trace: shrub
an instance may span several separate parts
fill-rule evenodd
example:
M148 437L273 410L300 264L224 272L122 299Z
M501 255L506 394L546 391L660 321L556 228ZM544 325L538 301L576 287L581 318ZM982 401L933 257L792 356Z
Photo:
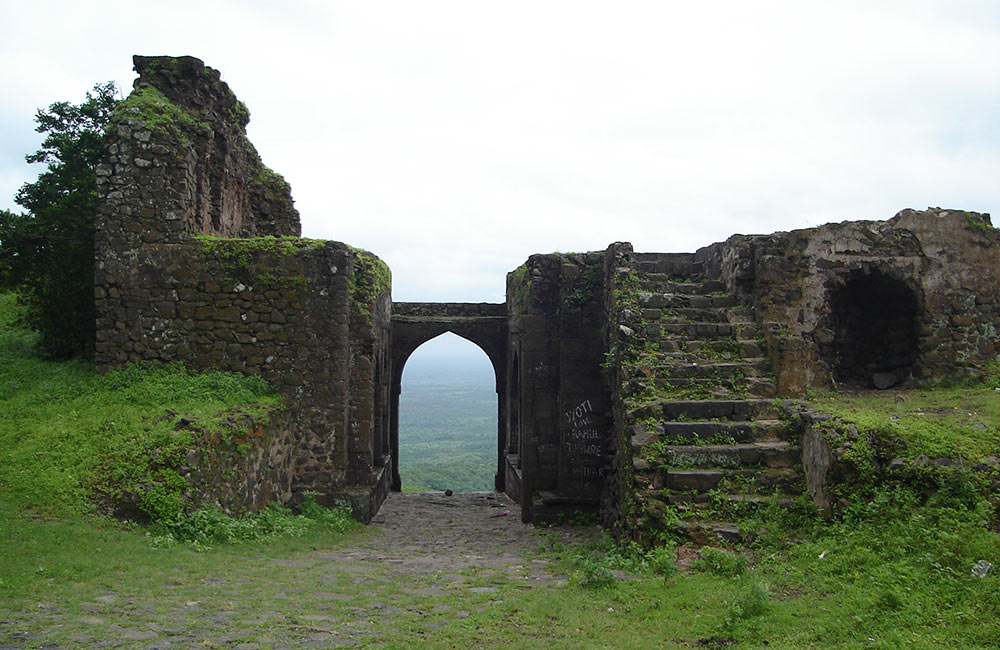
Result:
M591 558L584 560L580 581L581 585L591 588L605 588L609 587L615 583L615 577L608 567L606 558Z
M737 623L766 613L769 605L770 591L767 584L755 577L742 582L733 601L730 605L723 620L723 629L732 629Z
M692 568L699 571L721 576L735 577L743 574L746 569L746 560L744 556L725 549L713 547L704 547L701 551L699 558L692 563Z

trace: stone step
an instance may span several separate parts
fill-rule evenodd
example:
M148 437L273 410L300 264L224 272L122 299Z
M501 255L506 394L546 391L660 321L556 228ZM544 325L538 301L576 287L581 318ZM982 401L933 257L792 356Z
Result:
M764 506L774 503L780 507L786 509L794 507L797 500L790 495L723 494L715 494L714 500L734 505L753 504ZM665 500L668 505L686 506L696 509L707 509L713 501L713 495L705 493L698 494L667 494Z
M737 349L698 352L682 351L663 351L661 346L661 352L656 353L655 357L662 367L669 367L675 365L682 365L716 363L737 363L745 361L752 362L756 360L744 360Z
M664 338L673 337L702 339L733 338L736 332L736 327L727 322L667 322L661 324Z
M745 340L727 339L712 339L708 340L671 337L663 339L658 339L659 331L659 325L650 325L645 331L647 338L658 343L661 351L666 353L677 352L696 352L703 351L707 355L731 353L735 353L744 358L765 357L766 347L763 341L752 339Z
M793 469L779 468L777 469L698 469L670 470L666 472L665 481L666 489L677 492L708 492L717 488L724 479L734 479L739 482L752 481L769 493L776 491L786 492L801 486L802 476Z
M682 420L699 421L720 420L743 421L754 419L777 420L781 411L771 400L748 400L691 400L663 401L636 409L627 413L629 419L638 420L652 418L667 420Z
M701 265L696 263L692 253L632 253L632 266L640 274L656 273L666 275L672 278L689 278L701 270Z
M764 335L764 329L759 323L751 321L742 322L738 321L729 323L733 329L734 337L739 340L750 340L763 339Z
M727 309L727 315L728 321L732 324L746 324L755 322L753 310L738 306L737 306Z
M777 394L777 386L768 378L749 378L746 387L748 396L758 398L774 398Z
M731 323L726 320L720 321L686 321L672 322L668 320L658 323L662 328L662 336L666 338L677 337L697 339L733 338L737 340L757 340L763 338L763 328L757 323Z
M689 377L678 376L673 367L644 366L638 369L641 374L637 376L637 380L651 386L656 390L663 391L664 398L687 399L676 395L688 392L694 395L689 399L696 399L701 396L705 399L734 399L750 397L749 393L733 397L729 396L733 390L744 392L761 382L768 382L768 378L757 374L752 368L726 375L695 376ZM717 392L712 389L716 387L727 390L726 397L716 396ZM770 395L758 395L755 388L754 397L768 396Z
M762 358L767 356L766 344L763 340L749 339L736 341L742 357L747 358L753 358L755 357Z
M708 322L732 324L729 316L724 308L669 307L671 308L642 308L642 317L650 324L661 324L673 322Z
M757 398L773 398L776 394L776 386L768 379L751 377L744 379L703 379L695 378L679 380L675 382L655 378L651 380L645 377L635 377L636 385L630 394L634 395L643 391L643 384L652 384L652 389L661 392L664 397L680 400L693 399L719 400Z
M658 310L644 310L644 316L646 316L646 311L654 312L659 310L660 314L656 319L661 324L681 322L701 322L724 323L731 324L727 310L722 308L699 308L683 307Z
M727 291L726 285L720 281L712 280L683 282L666 274L652 272L640 273L640 290L658 293L669 293L707 296L713 294L720 294Z
M738 543L741 539L738 524L729 522L682 521L673 523L673 532L699 546L716 544L720 541L731 543Z
M768 371L769 365L766 359L748 360L742 360L738 362L687 362L683 360L677 360L657 354L651 359L656 362L649 365L652 375L664 379L669 385L683 385L685 379L695 378L706 379L722 379L756 377Z
M702 468L734 468L745 467L790 468L797 467L801 461L801 449L797 446L785 441L765 441L730 445L673 445L667 447L665 460L669 465Z
M710 295L696 295L665 292L644 292L640 291L637 298L640 306L651 309L678 309L682 308L705 309L735 309L739 303L739 299L730 294ZM660 318L654 315L646 318ZM743 308L736 311L748 311Z
M787 435L789 424L782 420L768 420L734 421L715 420L713 421L667 421L660 424L654 430L661 438L671 444L681 445L701 441L730 442L738 444L765 441L779 440Z

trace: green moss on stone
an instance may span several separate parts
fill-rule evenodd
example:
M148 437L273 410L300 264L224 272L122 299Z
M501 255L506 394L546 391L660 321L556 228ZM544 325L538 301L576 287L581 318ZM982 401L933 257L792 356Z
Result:
M250 271L250 267L258 257L263 254L281 257L298 255L303 250L322 247L327 241L288 236L287 237L227 238L201 234L196 234L193 238L201 243L203 253L220 261L228 274L245 275ZM306 283L305 279L299 275L280 275L272 270L248 278L254 282L272 286L295 287L303 287Z
M157 89L151 86L147 86L134 91L122 102L117 106L111 118L111 124L118 124L129 121L140 121L150 132L174 137L186 142L190 141L193 135L201 135L211 131L211 125L196 118L182 108L172 102Z
M563 308L572 313L578 313L593 309L600 304L603 275L603 264L599 262L583 265L580 272L569 285L564 287Z
M994 234L998 231L989 220L989 218L977 213L964 212L964 214L968 222L968 225L970 229L976 232L986 234Z
M353 255L354 261L354 271L350 281L350 293L352 301L362 313L367 314L371 312L371 304L379 296L391 291L391 273L387 265L379 258L370 252L353 247L349 247Z
M251 181L258 191L263 199L272 203L291 203L291 187L282 175L274 171L259 161L259 157L254 150L253 156L257 158L258 164Z
M240 127L244 127L249 121L250 117L250 113L245 103L239 100L236 100L234 105L230 110L230 116L235 124L239 125Z
M525 311L530 307L529 302L531 290L531 275L528 270L528 263L526 262L511 272L509 274L512 291L512 305L515 312L521 311Z

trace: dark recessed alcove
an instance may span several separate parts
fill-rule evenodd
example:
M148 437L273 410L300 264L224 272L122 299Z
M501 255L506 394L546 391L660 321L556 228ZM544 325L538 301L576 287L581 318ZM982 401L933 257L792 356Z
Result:
M861 388L890 388L906 379L918 357L918 319L919 307L917 295L906 283L878 271L869 272L855 271L850 274L843 286L834 291L831 296L831 322L834 335L830 358L834 378L838 383Z

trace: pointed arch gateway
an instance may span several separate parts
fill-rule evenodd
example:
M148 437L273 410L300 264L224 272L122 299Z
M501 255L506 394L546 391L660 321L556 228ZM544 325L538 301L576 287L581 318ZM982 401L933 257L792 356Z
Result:
M494 480L495 489L504 491L504 471L506 419L506 363L508 324L507 305L502 303L416 303L394 302L392 307L391 332L391 394L389 440L392 462L392 490L399 491L402 487L399 471L399 407L403 369L410 355L424 343L442 334L450 332L478 346L488 357L493 367L496 380L497 404L497 469Z

